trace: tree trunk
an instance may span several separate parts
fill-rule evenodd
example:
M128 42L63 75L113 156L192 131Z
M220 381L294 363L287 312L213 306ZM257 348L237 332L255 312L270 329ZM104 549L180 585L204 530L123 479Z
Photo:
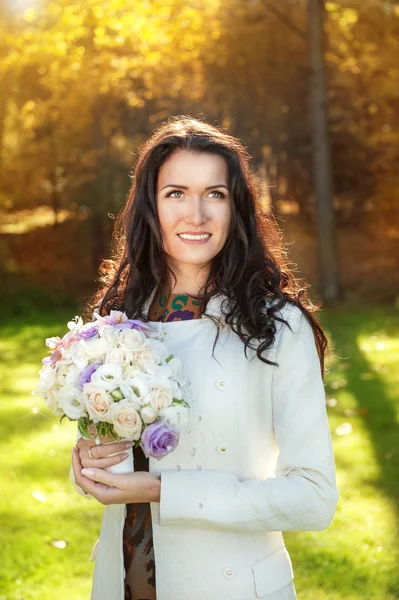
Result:
M324 0L308 0L309 24L309 42L311 77L310 81L311 103L311 119L313 150L313 173L316 201L316 217L318 248L319 277L322 296L325 301L334 301L340 298L341 293L340 289L338 256L336 238L335 216L333 206L333 184L326 101L325 65L324 60Z

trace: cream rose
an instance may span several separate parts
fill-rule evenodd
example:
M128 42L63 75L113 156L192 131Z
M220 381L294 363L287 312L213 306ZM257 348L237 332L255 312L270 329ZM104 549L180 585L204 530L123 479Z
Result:
M154 422L158 416L155 410L150 406L145 406L141 409L140 413L142 420L147 424Z
M142 421L138 412L131 404L128 400L122 400L122 401L115 403L111 406L111 417L116 433L122 437L136 440L140 439L142 427Z
M146 401L157 413L163 410L168 407L172 404L173 398L171 390L167 388L159 386L156 386L150 391L146 397Z
M105 422L111 422L111 416L110 409L114 402L106 391L97 387L91 382L84 385L84 400L90 419L98 419Z
M140 331L136 329L124 329L119 333L118 342L119 347L129 352L138 352L144 349L147 343L145 335Z
M149 348L145 348L141 351L133 354L133 359L140 369L141 370L151 375L155 374L159 360L159 357Z

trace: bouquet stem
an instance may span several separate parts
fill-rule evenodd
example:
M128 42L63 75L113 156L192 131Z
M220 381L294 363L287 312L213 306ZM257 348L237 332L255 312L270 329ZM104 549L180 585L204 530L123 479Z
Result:
M134 472L134 462L133 447L123 451L128 453L128 457L121 462L104 468L104 470L110 473L115 474L125 474ZM115 456L122 453L117 451L117 453L110 454L107 456ZM114 441L110 442L104 442L103 445L114 443ZM128 438L124 441L134 441Z

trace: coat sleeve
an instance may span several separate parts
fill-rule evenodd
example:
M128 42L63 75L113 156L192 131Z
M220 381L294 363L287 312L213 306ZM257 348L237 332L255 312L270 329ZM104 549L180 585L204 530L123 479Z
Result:
M272 402L273 424L278 453L275 475L262 480L240 480L232 473L208 470L168 470L161 473L160 512L160 526L174 525L206 527L246 531L325 530L332 521L339 497L336 481L335 464L327 415L325 393L313 331L300 309L293 307L285 312L290 316L284 318L290 323L292 330L282 323L276 338L277 350L274 358L278 365L273 367L272 388Z
M69 475L70 480L73 486L78 493L82 496L90 500L95 498L91 494L87 493L81 488L76 484L75 479L74 472L72 464L71 465ZM78 427L77 430L76 443L80 438L81 437Z

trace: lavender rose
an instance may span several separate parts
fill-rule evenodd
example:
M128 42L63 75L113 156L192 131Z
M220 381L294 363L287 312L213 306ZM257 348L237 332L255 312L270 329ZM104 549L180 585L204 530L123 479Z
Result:
M98 334L98 329L96 325L94 325L82 330L79 333L80 338L84 340L88 340L94 337Z
M89 364L82 370L82 371L79 377L79 386L83 389L83 385L91 381L91 378L94 373L102 363L100 362L94 362Z
M140 445L147 459L150 456L159 460L174 450L178 444L180 433L177 429L171 428L164 420L160 419L144 428L142 435Z

